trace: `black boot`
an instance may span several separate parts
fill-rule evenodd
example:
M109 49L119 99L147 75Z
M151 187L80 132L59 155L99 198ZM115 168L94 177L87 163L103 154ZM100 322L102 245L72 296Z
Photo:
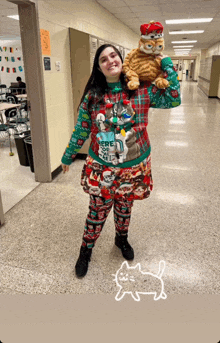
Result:
M123 257L127 260L133 260L134 258L134 253L133 249L130 245L127 240L127 234L125 235L119 235L116 233L115 241L115 245L119 248L121 249Z
M79 258L78 259L75 268L76 274L78 277L82 277L86 275L88 268L88 264L90 260L92 252L92 248L89 248L81 246Z

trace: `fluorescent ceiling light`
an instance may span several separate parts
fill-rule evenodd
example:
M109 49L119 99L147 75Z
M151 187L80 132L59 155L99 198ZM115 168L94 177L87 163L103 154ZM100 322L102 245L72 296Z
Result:
M169 34L191 34L202 33L205 31L203 30L194 30L192 31L170 31Z
M181 41L173 41L170 43L175 44L180 44L191 43L195 43L198 41L196 40L183 40Z
M182 48L184 49L174 49L174 51L189 51L193 49L188 48L190 49L186 48Z
M197 18L199 19L185 19L169 20L165 20L166 24L178 24L191 23L195 23L210 22L214 19L212 18L200 18L202 19Z
M19 15L14 15L10 16L6 16L8 17L16 20L19 20Z
M193 45L185 45L181 46L173 46L173 48L184 48L193 47Z

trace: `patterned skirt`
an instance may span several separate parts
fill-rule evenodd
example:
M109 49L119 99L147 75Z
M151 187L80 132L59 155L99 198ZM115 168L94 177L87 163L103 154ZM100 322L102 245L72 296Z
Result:
M85 192L91 195L96 195L107 199L134 200L140 200L148 198L153 188L153 182L151 170L151 154L139 164L131 167L123 168L111 167L101 164L88 155L84 164L81 176L81 184Z

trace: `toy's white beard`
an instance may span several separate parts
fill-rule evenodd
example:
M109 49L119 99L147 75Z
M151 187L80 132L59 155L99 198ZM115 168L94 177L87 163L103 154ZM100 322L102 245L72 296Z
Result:
M157 51L157 48L154 52L155 55L162 55L162 53L163 49L158 49Z

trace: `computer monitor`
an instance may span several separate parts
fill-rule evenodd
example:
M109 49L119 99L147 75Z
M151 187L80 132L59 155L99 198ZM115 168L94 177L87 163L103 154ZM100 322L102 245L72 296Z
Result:
M19 86L17 82L11 82L11 88L17 88Z

